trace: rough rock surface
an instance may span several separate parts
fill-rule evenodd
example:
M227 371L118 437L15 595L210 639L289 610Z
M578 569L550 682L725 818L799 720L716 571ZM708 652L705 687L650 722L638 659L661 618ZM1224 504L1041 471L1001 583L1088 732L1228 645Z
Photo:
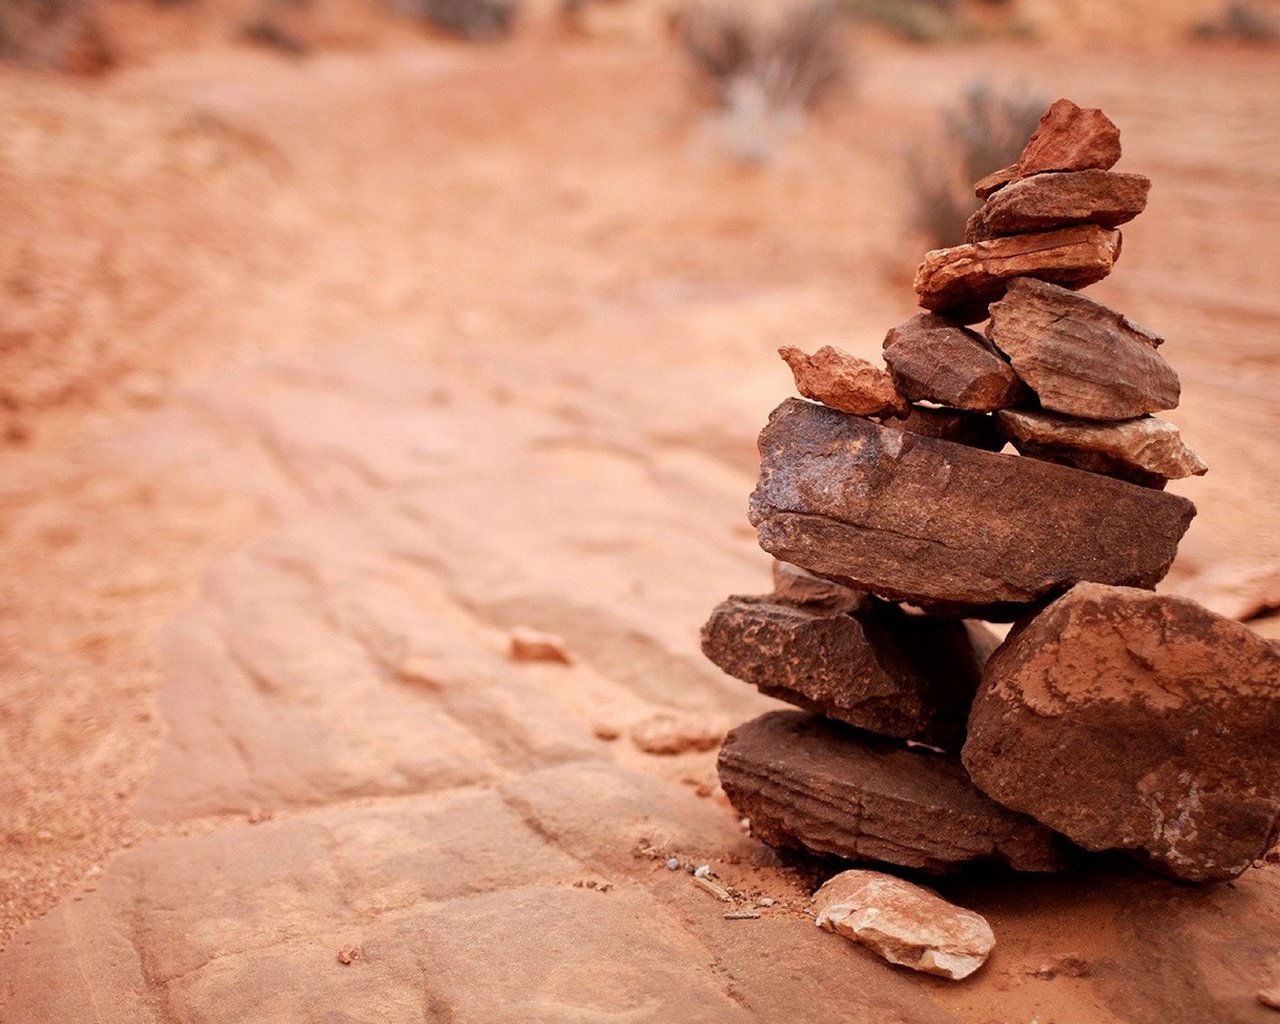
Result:
M1173 876L1199 882L1235 878L1274 845L1280 825L1280 653L1244 625L1215 615L1189 600L1131 589L1080 584L1015 631L987 663L982 690L973 708L963 759L977 785L999 802L1027 813L1091 850L1118 848L1136 851Z
M1145 176L1094 170L1041 174L1011 182L990 196L981 208L971 216L966 226L965 241L974 242L999 236L1046 231L1068 226L1088 223L1113 228L1132 220L1145 209L1151 181Z
M872 602L870 595L816 575L802 568L776 559L772 564L773 598L777 601L828 612L852 612Z
M1027 276L1045 280L1070 288L1081 288L1107 277L1121 250L1121 233L1094 225L1081 225L1052 231L996 238L927 252L915 275L914 288L921 306L967 324L986 319L988 304L1002 297L1010 279Z
M713 611L702 631L702 651L724 671L757 687L762 693L881 735L913 740L948 750L959 750L969 707L981 674L981 662L963 622L910 613L878 601L853 614L818 612L787 605L767 597L730 597Z
M736 810L749 819L755 836L776 847L799 849L854 861L875 861L939 873L976 861L1000 860L1021 871L1049 871L1062 866L1059 838L1030 819L1001 807L974 788L956 757L904 748L809 714L779 710L734 728L727 736L718 761L721 784Z
M992 416L949 409L913 405L907 417L900 419L882 420L883 425L990 451L998 451L1006 445L1006 438L1000 433Z
M1174 424L1150 416L1111 422L1089 421L1031 410L1004 410L997 414L997 426L1021 454L1123 479L1146 486L1161 487L1169 480L1204 474L1208 468L1202 459L1182 441L1180 432Z
M898 390L912 401L932 401L953 409L977 412L989 412L1014 405L1026 395L1026 390L1007 360L981 335L935 314L923 313L888 331L883 345L884 357Z
M1020 177L1051 171L1074 171L1091 169L1108 170L1122 157L1119 128L1100 109L1080 107L1068 99L1059 99L1049 107L1017 161L1017 172Z
M891 963L956 980L966 978L983 965L995 945L995 935L984 917L946 901L929 889L881 872L853 868L831 878L814 894L815 925L863 944Z
M896 391L893 380L885 370L831 346L824 346L810 356L792 345L779 348L779 354L792 370L797 389L802 395L835 409L859 415L906 415L908 408L907 400Z
M1036 392L1042 406L1051 411L1093 420L1122 420L1177 407L1181 387L1175 370L1157 353L1155 335L1113 310L1059 286L1026 277L1010 283L1006 297L991 306L987 335L1010 359L1017 374Z
M977 197L985 200L1018 178L1018 165L1014 163L998 169L984 176L973 184L974 193Z
M992 453L900 431L794 399L777 407L760 437L761 477L751 498L749 514L763 548L778 558L880 596L981 618L1014 617L1028 604L1084 580L1150 587L1164 576L1195 510L1187 499L1042 461Z

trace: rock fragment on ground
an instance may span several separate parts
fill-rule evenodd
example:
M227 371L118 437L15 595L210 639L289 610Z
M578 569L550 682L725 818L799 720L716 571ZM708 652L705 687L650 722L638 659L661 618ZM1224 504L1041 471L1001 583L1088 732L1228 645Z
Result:
M1008 358L1020 378L1036 393L1043 408L1072 416L1097 420L1123 420L1177 407L1181 387L1176 373L1155 349L1159 342L1151 332L1101 304L1044 281L1024 278L1011 282L1005 297L991 306L987 335Z
M775 559L772 566L773 598L778 601L825 612L853 612L869 604L872 599L867 593L851 589L833 581L818 576L800 567Z
M630 737L636 747L647 754L672 755L695 751L711 750L718 745L724 735L724 727L707 715L693 712L662 711L654 714L634 724L630 730Z
M554 662L568 665L573 663L573 658L562 638L554 634L542 632L528 627L516 627L509 632L509 652L512 659L521 662Z
M873 861L939 873L978 861L1001 861L1023 871L1050 871L1062 866L1060 838L1027 817L1001 807L974 788L956 757L899 746L814 715L790 711L772 712L729 731L717 762L722 785L735 809L750 821L753 834L771 845L857 861Z
M1047 231L1078 224L1093 224L1114 228L1131 220L1145 209L1151 181L1145 176L1094 170L1041 174L1011 182L990 196L981 208L970 217L966 226L965 241L974 242L1001 236Z
M1120 232L1094 225L1080 225L1047 232L1008 236L929 251L916 271L914 286L920 306L966 324L986 319L988 304L1002 298L1010 279L1029 276L1070 288L1080 288L1106 278L1121 251Z
M1080 580L1151 587L1164 576L1195 510L1185 498L1038 460L995 454L879 425L792 398L776 408L760 438L761 476L750 502L749 515L766 552L857 589L950 613L990 619L1016 617L1032 602L1057 593Z
M976 784L993 799L1032 816L1090 850L1129 849L1176 878L1197 882L1233 879L1274 846L1280 824L1280 653L1244 625L1218 616L1186 599L1084 582L1018 627L987 662L982 689L973 707L963 758Z
M1021 454L1067 465L1150 487L1163 487L1167 481L1206 473L1208 468L1200 457L1182 441L1178 428L1172 423L1149 416L1112 422L1089 421L1040 411L1010 409L997 413L997 426Z
M1121 158L1120 130L1100 109L1080 107L1068 99L1059 99L1048 108L1017 161L1017 171L1019 178L1051 171L1108 170Z
M731 597L715 609L702 630L702 652L724 671L757 687L765 694L881 735L916 741L949 750L959 750L970 704L981 673L980 655L962 621L908 613L892 605L872 601L854 613L826 613L785 604L768 597Z
M810 356L794 346L784 346L777 351L792 370L797 389L802 395L835 409L859 415L906 415L909 403L895 390L894 381L885 370L832 346L824 346Z
M890 330L883 344L884 358L899 392L912 402L929 401L953 409L977 412L990 412L1017 404L1026 394L1026 390L1009 363L983 335L934 314L923 313Z
M954 980L966 978L983 965L995 945L995 935L983 916L950 903L930 890L894 876L875 871L854 869L842 872L827 881L812 898L816 925L862 944L891 963Z

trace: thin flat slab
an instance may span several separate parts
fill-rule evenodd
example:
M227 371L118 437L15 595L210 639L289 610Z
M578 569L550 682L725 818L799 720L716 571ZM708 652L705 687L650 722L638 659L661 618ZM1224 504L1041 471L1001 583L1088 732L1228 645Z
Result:
M864 607L873 600L869 594L849 588L828 579L815 575L800 567L775 559L772 565L773 600L823 612L852 612Z
M1164 576L1195 510L1187 499L1047 462L988 452L891 428L794 399L777 407L760 437L761 475L748 512L763 548L775 556L858 589L939 611L988 619L1014 619L1036 601L1055 595L1081 580L1151 587Z
M989 412L1010 407L1026 397L1027 391L1009 363L983 335L934 314L922 313L889 331L883 343L884 357L898 391L914 402L931 401L952 409L975 412Z
M1035 392L1044 409L1086 419L1111 421L1129 419L1178 406L1181 385L1174 369L1156 352L1156 336L1112 309L1051 283L1027 278L1009 282L1007 296L991 306L987 335L1010 360L1019 377Z
M987 662L982 690L973 708L963 759L978 787L1004 805L1026 812L1090 850L1119 848L1135 851L1167 873L1190 882L1236 878L1273 846L1280 830L1280 652L1244 625L1221 617L1186 599L1125 588L1080 584L1016 630Z
M736 810L749 819L753 834L771 845L856 861L881 862L939 874L976 862L997 861L1025 871L1051 871L1063 866L1060 838L1026 817L1003 808L976 790L955 757L895 746L816 716L790 711L770 712L729 732L718 761L721 784Z
M1092 170L1041 174L1015 181L991 195L980 209L971 216L966 226L965 241L974 242L1000 236L1052 230L1078 224L1093 224L1114 228L1131 220L1145 209L1151 181L1142 175Z

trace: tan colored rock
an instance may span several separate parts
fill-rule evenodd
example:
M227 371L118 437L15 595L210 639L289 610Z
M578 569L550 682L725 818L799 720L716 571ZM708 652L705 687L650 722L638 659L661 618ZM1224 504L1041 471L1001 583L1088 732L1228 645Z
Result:
M557 635L546 633L527 627L516 627L509 632L509 652L513 660L523 662L552 662L569 665L573 663L573 659L563 639Z
M899 392L912 401L931 401L953 409L975 412L989 412L1014 405L1026 396L1026 390L1007 360L981 335L935 314L922 313L889 331L884 341L884 358Z
M928 252L917 270L914 285L920 306L965 324L986 319L988 304L1002 298L1011 279L1024 276L1045 280L1069 288L1081 288L1107 277L1121 250L1120 232L1092 225L1081 225L1053 231L996 238Z
M1120 130L1100 109L1080 107L1068 99L1059 99L1053 103L1042 117L1039 125L1021 154L1016 166L1019 178L1050 171L1109 170L1121 157Z
M634 724L630 730L630 738L637 748L646 753L661 755L672 755L714 749L721 741L725 732L724 727L703 713L663 711L654 714Z
M1046 412L1010 409L999 412L996 417L999 429L1023 455L1039 458L1114 477L1145 486L1162 488L1167 481L1207 473L1208 466L1183 440L1175 424L1148 416L1134 419L1110 422L1088 421Z
M995 945L995 935L983 916L950 903L929 889L881 872L855 869L842 872L828 880L815 894L812 902L816 925L866 946L889 962L954 980L966 978L983 965Z
M852 589L814 574L800 567L778 560L774 560L772 570L774 588L773 597L777 601L826 612L853 612L870 604L872 599L869 594Z
M831 346L824 346L810 356L794 346L784 346L777 351L792 370L797 389L802 395L835 409L859 415L887 415L906 416L908 404L895 388L893 380L885 370Z
M1045 410L1096 420L1122 420L1177 407L1181 388L1176 372L1157 352L1153 334L1112 309L1056 285L1027 277L1010 282L1006 297L991 306L987 335L1008 358L1020 378L1035 392Z
M1017 180L995 193L970 217L966 227L965 240L972 242L1008 235L1052 230L1078 224L1093 224L1114 228L1133 219L1145 209L1151 181L1142 175L1087 170L1078 172L1047 173Z
M963 760L977 786L1000 803L1028 814L1090 850L1130 849L1172 876L1197 883L1235 878L1273 847L1280 830L1280 653L1242 624L1215 615L1186 599L1132 589L1081 583L1017 628L986 664L982 688L973 706Z

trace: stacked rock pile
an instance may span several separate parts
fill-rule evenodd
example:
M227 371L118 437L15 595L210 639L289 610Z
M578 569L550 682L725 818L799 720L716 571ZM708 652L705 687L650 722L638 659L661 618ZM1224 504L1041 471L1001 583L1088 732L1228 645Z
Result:
M1075 291L1107 275L1121 250L1119 226L1143 211L1148 179L1110 171L1120 156L1119 131L1103 113L1059 100L1045 114L1017 163L976 183L985 205L969 220L966 244L927 253L914 282L923 313L887 333L884 370L829 347L812 354L781 349L807 402L790 398L775 410L760 437L761 475L749 507L761 546L777 558L773 594L725 600L703 628L703 650L722 669L804 710L771 712L730 732L718 761L723 788L759 838L778 846L935 872L994 858L1021 870L1053 870L1071 852L1123 849L1178 879L1209 881L1234 878L1273 846L1280 823L1280 653L1245 627L1184 599L1154 594L1196 509L1163 489L1168 480L1206 471L1174 426L1150 414L1177 406L1180 386L1153 333ZM1017 623L1003 643L980 619Z

